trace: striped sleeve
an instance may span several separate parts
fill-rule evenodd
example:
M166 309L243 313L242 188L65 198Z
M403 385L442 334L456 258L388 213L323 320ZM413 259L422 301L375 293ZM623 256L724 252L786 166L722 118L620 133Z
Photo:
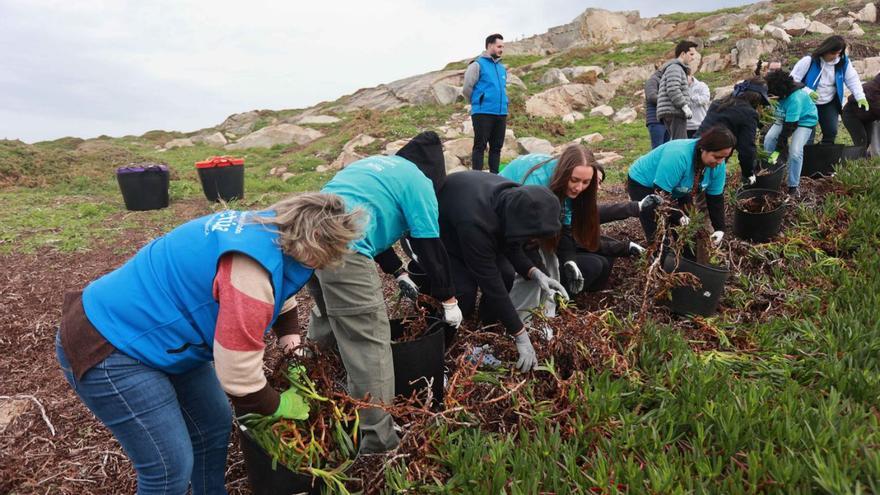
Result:
M264 268L251 258L238 252L221 257L213 287L214 297L220 303L213 348L216 372L221 386L230 398L238 414L254 412L265 415L273 414L278 406L279 394L269 385L263 372L263 359L265 347L263 337L272 320L274 309L273 289L269 275Z

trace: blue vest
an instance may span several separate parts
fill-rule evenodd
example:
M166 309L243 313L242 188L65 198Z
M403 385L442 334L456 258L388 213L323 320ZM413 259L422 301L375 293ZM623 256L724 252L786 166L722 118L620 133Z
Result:
M505 66L501 62L496 63L490 58L480 56L474 63L478 63L480 67L480 77L473 89L471 96L472 114L508 115L508 99L506 91L507 74Z
M264 331L269 331L285 301L298 292L314 272L283 253L278 243L277 229L248 221L248 217L257 213L236 211L225 211L190 221L148 244L121 267L89 284L83 292L83 307L90 322L117 350L152 367L174 374L184 373L204 362L213 360L213 344L219 306L213 295L213 284L219 260L226 253L239 252L250 256L270 274L275 297L272 321Z
M838 99L838 105L842 105L844 101L844 88L846 71L849 65L849 59L845 55L841 55L842 63L838 62L835 66L834 73L836 87ZM819 80L821 76L821 63L819 59L813 58L809 69L802 82L811 89L815 91L818 86Z

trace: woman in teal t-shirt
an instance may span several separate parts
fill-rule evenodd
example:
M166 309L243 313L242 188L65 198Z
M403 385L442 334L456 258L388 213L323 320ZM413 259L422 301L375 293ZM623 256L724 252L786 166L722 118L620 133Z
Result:
M800 194L798 189L803 162L803 148L809 141L814 129L818 122L818 110L808 93L802 90L803 86L793 80L788 72L779 70L771 72L767 76L768 94L779 98L776 110L776 121L765 136L764 145L765 151L773 153L778 152L784 157L788 154L788 194L796 197ZM789 145L789 136L791 140Z
M672 196L683 207L691 202L693 194L704 191L709 215L714 231L712 238L715 243L720 243L725 230L723 191L725 186L726 162L736 145L736 138L726 127L716 126L703 133L699 139L673 140L640 157L628 170L627 189L631 200L638 201L653 193L662 191ZM640 213L640 220L649 243L653 240L657 227L654 208L645 208ZM686 223L687 216L673 219L677 223Z

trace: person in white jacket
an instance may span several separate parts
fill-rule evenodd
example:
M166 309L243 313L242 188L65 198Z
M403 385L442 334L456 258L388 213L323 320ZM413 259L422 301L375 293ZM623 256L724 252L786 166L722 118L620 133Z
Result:
M693 138L700 126L707 113L711 101L711 97L709 87L703 82L696 79L693 75L688 75L688 83L690 106L692 112L692 116L687 122L687 134L688 138Z
M833 35L823 41L812 54L804 57L796 63L791 72L792 79L807 86L803 89L810 94L818 109L819 125L822 132L821 144L834 144L838 130L838 123L844 101L844 87L848 88L860 108L868 110L869 106L858 74L846 54L846 42L842 36ZM810 139L811 143L815 141L815 130Z

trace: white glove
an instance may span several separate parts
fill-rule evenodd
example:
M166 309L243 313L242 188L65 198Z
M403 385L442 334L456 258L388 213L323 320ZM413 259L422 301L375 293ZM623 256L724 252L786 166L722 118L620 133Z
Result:
M756 176L754 175L752 175L748 177L747 178L748 185L754 185L756 182Z
M659 195L655 194L650 194L638 202L639 207L639 211L643 211L644 209L654 207L662 204L663 200Z
M636 243L631 241L629 244L629 251L631 255L640 255L646 252L646 248L645 248L640 245Z
M691 109L688 105L683 105L682 110L686 119L689 120L693 117L693 113Z
M710 238L715 246L716 246L720 245L722 240L724 236L724 232L722 231L716 231L711 234Z
M515 343L519 356L516 366L520 372L527 372L534 368L537 363L537 358L536 353L528 335L527 331L523 330L519 335L515 336Z
M410 277L408 273L405 272L396 277L400 291L403 296L417 302L419 295L419 291L418 287Z
M300 345L301 341L301 336L295 333L293 334L285 335L281 336L278 340L279 345L282 349L285 354L293 352L294 348Z
M442 304L444 315L443 319L447 323L456 328L459 327L463 319L462 313L456 301L452 302L443 302Z
M584 282L584 278L577 264L573 261L567 261L563 267L563 271L565 271L567 280L569 283L569 291L575 294L579 293L583 290Z
M552 279L535 267L531 273L531 278L537 282L543 291L552 293L555 292L559 293L565 300L569 299L569 295L563 286L557 281Z
M689 217L686 215L682 215L682 216L679 221L679 224L682 226L687 226L689 223Z

